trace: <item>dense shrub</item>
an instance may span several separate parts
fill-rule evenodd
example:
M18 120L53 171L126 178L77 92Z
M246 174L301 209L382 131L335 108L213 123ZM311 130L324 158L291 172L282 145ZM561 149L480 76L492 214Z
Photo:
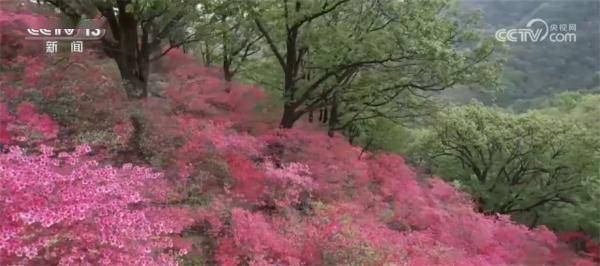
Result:
M84 155L91 150L87 146L80 146L75 152L55 154L51 148L43 147L40 155L26 155L20 148L12 147L9 153L0 155L0 240L0 264L6 265L19 264L58 264L63 265L86 264L121 265L166 265L176 263L165 251L174 247L170 235L181 231L188 220L177 211L160 209L143 203L164 199L165 191L160 185L161 175L150 169L127 164L120 168L102 166Z
M318 132L298 130L294 131L277 131L265 138L269 142L262 145L261 160L251 160L252 156L230 155L226 158L232 179L231 189L223 192L243 195L226 204L231 215L213 214L209 224L219 224L217 231L207 232L217 244L214 255L216 261L224 265L247 263L254 265L277 264L291 265L332 263L374 265L394 263L407 263L411 265L541 265L592 265L589 261L577 258L558 242L556 236L544 226L533 230L512 222L508 216L487 216L476 212L471 199L440 179L419 180L400 156L388 154L376 155L363 153L354 147ZM275 155L281 160L275 163L267 159ZM304 164L292 163L296 158ZM344 168L335 168L340 163Z
M477 213L470 197L438 178L420 179L399 155L371 154L351 145L339 135L330 138L321 131L305 125L290 130L248 131L238 125L243 120L259 120L260 114L251 105L235 107L228 103L230 95L223 90L223 85L208 69L180 69L185 86L170 88L166 96L174 111L163 115L170 117L169 133L181 136L185 142L170 156L178 167L179 179L188 188L201 184L196 192L211 197L197 206L198 223L208 225L199 233L203 239L198 250L205 263L265 265L277 264L290 265L347 264L378 265L391 264L428 265L541 265L591 265L589 261L578 258L559 242L554 234L543 226L533 230L510 221L508 216L485 215ZM213 96L220 99L220 103L209 100ZM153 121L163 121L154 115Z
M7 106L0 102L0 144L11 144L17 142L35 142L53 139L58 135L58 125L47 115L38 113L33 105L29 103L23 103L17 106L14 114L10 112Z

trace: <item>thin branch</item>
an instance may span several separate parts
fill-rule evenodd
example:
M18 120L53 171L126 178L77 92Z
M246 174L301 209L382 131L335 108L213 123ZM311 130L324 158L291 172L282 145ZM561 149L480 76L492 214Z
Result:
M292 25L290 28L295 29L299 28L300 27L305 23L309 22L317 18L327 14L331 12L341 5L347 2L349 2L349 0L340 0L328 8L325 5L322 10L316 13L311 14L301 19Z
M188 36L178 43L172 44L164 51L155 57L151 58L149 61L151 62L159 59L163 56L165 55L172 50L172 49L177 48L185 44L187 44L199 41L202 40L195 34L193 34Z
M257 17L254 21L262 35L264 36L268 44L272 51L275 55L279 63L284 70L286 66L286 65L285 61L281 53L277 47L274 41L271 37L258 18Z

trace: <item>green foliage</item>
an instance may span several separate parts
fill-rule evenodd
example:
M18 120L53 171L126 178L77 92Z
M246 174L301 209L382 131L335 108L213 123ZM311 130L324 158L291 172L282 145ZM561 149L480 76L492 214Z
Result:
M432 172L458 184L473 195L478 200L485 211L514 214L515 219L534 224L539 222L550 223L548 210L559 210L551 214L559 212L577 212L581 215L570 216L578 225L597 232L598 228L589 228L598 224L587 214L598 211L598 207L592 207L594 197L590 195L596 187L597 172L599 168L598 152L600 151L600 140L598 132L575 119L545 114L539 111L519 115L507 113L497 108L485 107L477 104L458 107L452 107L438 115L432 125L419 133L408 151L413 160L425 167L431 167ZM562 101L568 103L569 97L564 96ZM580 217L586 217L587 221L581 221Z
M362 134L356 139L356 144L360 145L369 150L383 150L390 151L402 154L407 148L407 146L412 137L411 133L408 128L389 120L380 118L376 118L371 120L368 120L362 123L356 123L355 126L360 128L356 129ZM347 134L352 134L352 132L348 132Z
M556 96L545 104L538 108L537 112L550 116L561 117L566 119L573 120L597 132L600 130L600 116L594 114L600 113L600 94L594 94L574 91L576 92L564 92Z
M293 120L316 110L331 108L331 112L340 116L332 118L335 130L345 129L347 123L377 117L397 116L420 102L414 97L425 97L433 91L440 91L456 85L494 87L501 60L493 54L497 46L491 39L482 39L471 30L476 23L475 16L458 16L449 1L362 1L341 0L325 3L321 1L263 1L249 2L249 11L263 37L263 55L272 55L272 60L259 60L258 64L279 64L278 68L271 66L259 69L263 73L247 75L268 87L278 87L287 108L283 116ZM272 78L274 69L279 73L277 81Z
M600 210L598 206L600 206L600 167L598 172L587 177L582 182L582 186L581 190L570 195L576 204L562 204L553 208L546 209L540 215L540 221L549 225L556 230L563 231L582 231L587 233L598 241L600 238ZM596 160L600 160L600 157L596 157Z
M62 125L72 126L72 123L76 121L77 117L78 107L77 97L72 93L66 91L58 92L58 95L51 99L46 99L43 104L40 101L41 110L51 115L55 121L59 122Z
M578 147L582 157L587 157L596 162L590 170L582 176L582 189L571 195L576 204L564 204L556 208L550 209L545 212L543 216L543 220L558 230L573 231L578 230L587 232L598 239L600 239L600 150L596 144L589 154L590 147ZM594 139L597 143L600 132L600 116L596 115L600 112L600 94L588 94L580 92L563 92L552 99L543 107L535 111L549 117L564 119L581 126L585 130L586 135L580 137L587 139L587 143ZM572 163L575 164L579 163L580 158L573 158Z
M226 1L202 0L197 7L199 15L194 22L196 31L200 32L203 38L193 46L195 52L205 65L209 66L217 63L222 66L226 80L231 80L241 69L244 63L261 49L257 44L261 37L256 30L247 10L245 1L236 0L232 1Z

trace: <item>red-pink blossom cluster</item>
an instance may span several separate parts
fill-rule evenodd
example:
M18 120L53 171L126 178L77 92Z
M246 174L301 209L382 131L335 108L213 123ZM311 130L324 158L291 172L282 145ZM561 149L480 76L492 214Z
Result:
M265 174L265 186L267 189L267 193L264 197L268 204L272 202L275 206L282 207L286 207L300 204L302 195L308 196L315 186L311 173L308 166L300 163L290 163L276 167L272 162L267 161L262 167Z
M600 261L600 243L595 241L588 235L584 233L580 232L563 232L558 234L559 239L573 246L575 251L581 252L592 259L597 262Z
M438 178L419 179L411 168L406 165L402 157L391 154L370 154L350 145L338 136L331 138L321 132L306 129L278 130L257 137L235 131L230 124L203 123L203 127L195 125L195 141L184 147L204 156L215 156L226 162L231 183L226 183L222 195L230 199L224 206L219 197L214 199L199 219L207 221L213 228L205 233L216 241L216 249L209 252L220 265L236 265L246 263L253 265L317 265L330 263L375 265L394 264L421 265L593 265L590 261L577 257L558 242L555 235L543 226L532 231L513 222L506 216L487 216L476 212L470 197ZM191 119L187 125L194 125Z
M9 3L3 3L2 10L0 10L0 39L3 39L0 43L0 49L2 50L2 54L0 54L0 59L5 60L10 60L17 56L32 55L39 52L42 48L39 46L40 42L25 41L28 28L37 29L51 25L48 16L42 16L28 12L10 11L8 8Z
M57 135L59 129L57 123L53 121L51 117L46 114L39 114L31 103L22 103L16 107L16 112L14 114L8 111L8 106L0 102L0 143L5 144L10 144L16 142L33 142L54 139Z
M175 251L170 234L179 232L191 221L185 217L185 210L163 209L148 203L152 200L164 200L165 195L161 185L161 174L150 169L126 164L119 168L101 165L85 156L91 149L87 146L79 146L75 152L55 154L51 148L42 146L40 155L26 155L20 148L11 147L10 152L0 155L0 265L43 265L47 264L74 265L100 264L105 265L175 265L172 252L185 252L185 250ZM173 249L169 254L168 249Z
M329 137L313 126L303 124L291 130L247 130L242 121L260 121L261 114L251 106L258 104L250 97L240 106L231 104L230 98L236 87L227 92L227 84L206 68L195 66L178 69L175 75L184 84L170 87L167 97L174 111L170 121L176 121L185 142L174 154L181 176L192 177L198 175L212 180L212 197L209 204L200 208L197 219L211 226L203 233L214 241L214 248L200 251L201 256L212 258L209 262L225 265L311 265L336 264L387 265L592 265L589 261L569 252L553 233L543 226L533 230L513 222L506 216L488 216L476 212L472 200L449 184L437 178L420 179L400 156L391 154L372 154L350 144L340 135Z
M197 66L188 67L175 69L171 77L172 82L166 92L168 98L175 110L179 112L185 112L195 114L201 117L210 117L214 122L237 123L247 123L256 119L250 115L259 102L265 98L264 93L257 87L241 85L236 83L230 83L226 82L217 75L210 73L215 69Z

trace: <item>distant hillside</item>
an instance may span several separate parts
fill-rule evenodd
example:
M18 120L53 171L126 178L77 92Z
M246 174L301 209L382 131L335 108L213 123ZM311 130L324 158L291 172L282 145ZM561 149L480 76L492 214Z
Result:
M529 106L528 100L539 97L546 97L562 91L594 88L600 84L600 1L579 0L571 1L534 0L529 1L502 0L498 1L466 0L461 3L468 9L480 9L483 13L484 27L492 36L497 29L504 28L524 28L528 21L534 18L541 18L549 24L576 24L576 42L562 43L545 41L541 42L526 42L508 43L508 61L505 66L503 81L503 91L497 95L495 102L501 106L520 105L525 108Z

